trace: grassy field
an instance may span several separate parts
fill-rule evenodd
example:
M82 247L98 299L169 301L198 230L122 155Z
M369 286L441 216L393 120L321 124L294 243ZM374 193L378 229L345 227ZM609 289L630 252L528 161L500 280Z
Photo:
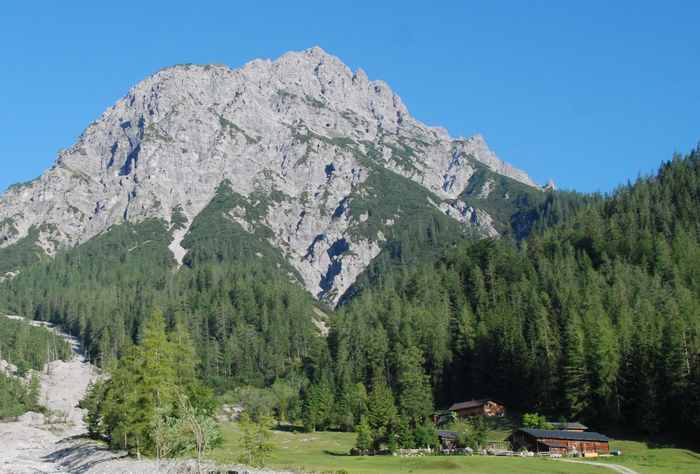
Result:
M601 458L595 461L619 464L630 468L641 474L700 474L700 454L688 450L671 448L650 448L645 442L614 440L611 443L611 449L618 449L622 450L623 455L619 457L607 458Z
M274 431L275 450L266 466L303 472L335 473L344 471L350 474L409 473L446 473L493 474L497 473L528 474L537 473L570 474L605 473L605 469L598 467L565 463L547 459L536 459L476 456L432 456L416 458L404 458L388 456L356 457L346 455L355 443L355 435L351 433L325 432L313 433ZM239 445L240 434L236 424L227 423L222 426L224 437L224 445L215 450L210 457L221 463L235 463L241 452Z

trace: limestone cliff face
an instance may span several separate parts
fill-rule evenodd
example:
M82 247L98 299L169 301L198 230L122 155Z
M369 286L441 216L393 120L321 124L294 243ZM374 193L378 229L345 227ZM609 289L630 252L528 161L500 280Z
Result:
M32 183L11 187L0 199L0 247L8 247L38 228L38 243L50 255L63 246L75 246L119 223L154 217L171 222L175 213L190 222L212 200L218 186L227 179L235 192L251 200L268 197L267 215L254 217L273 231L270 240L299 272L308 290L316 296L329 292L328 272L333 269L330 287L339 296L380 251L383 235L349 235L349 227L367 216L352 215L347 205L377 165L417 182L434 196L429 204L466 225L482 229L485 235L496 235L489 216L482 210L466 206L458 199L478 166L534 187L529 175L499 160L480 136L454 140L442 129L428 127L413 119L398 96L383 81L370 81L362 70L353 72L337 58L316 47L305 51L288 53L274 61L257 59L236 70L220 65L179 65L162 70L138 84L88 128L72 147L60 153L53 167ZM179 247L188 225L174 233L173 254L180 260L185 251ZM231 212L230 218L246 228L252 218L242 208ZM334 252L339 245L350 252Z

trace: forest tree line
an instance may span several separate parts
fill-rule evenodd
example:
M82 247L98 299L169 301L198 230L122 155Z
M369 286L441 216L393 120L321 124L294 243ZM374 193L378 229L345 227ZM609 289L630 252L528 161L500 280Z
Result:
M167 226L158 220L120 226L78 248L59 254L52 263L41 262L0 286L0 298L15 312L62 324L84 341L91 359L105 366L123 358L143 336L144 323L156 307L162 309L169 328L179 322L186 325L199 359L197 375L220 394L230 392L256 410L304 424L309 429L369 429L374 439L417 441L429 413L457 401L485 396L501 400L512 410L534 411L585 422L600 429L623 427L636 432L680 431L689 434L700 425L700 152L664 163L657 174L616 190L610 197L581 198L552 192L532 210L533 232L526 238L457 242L435 260L374 271L371 281L330 316L330 336L323 338L313 322L315 303L291 277L263 261L236 253L235 239L192 239L190 251L199 258L174 274ZM211 211L205 218L218 219Z

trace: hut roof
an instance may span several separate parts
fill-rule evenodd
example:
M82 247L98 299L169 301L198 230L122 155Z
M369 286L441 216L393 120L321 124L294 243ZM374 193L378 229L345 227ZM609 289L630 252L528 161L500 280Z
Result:
M481 399L479 400L472 400L463 402L455 403L449 407L448 411L456 411L464 409L474 408L482 406L489 402L494 400L488 399Z
M550 439L568 440L577 441L585 441L608 442L609 438L602 434L594 432L578 432L562 430L548 430L523 428L518 430L539 439L543 438Z
M560 430L581 430L585 431L588 430L588 427L578 422L549 422L555 429Z

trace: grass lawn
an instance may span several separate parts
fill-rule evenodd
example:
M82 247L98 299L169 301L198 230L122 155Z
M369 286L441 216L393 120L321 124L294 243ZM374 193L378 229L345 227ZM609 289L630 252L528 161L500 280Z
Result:
M474 456L433 456L413 458L404 458L388 456L356 457L346 455L354 444L356 436L352 433L324 432L313 433L274 431L273 441L275 445L272 457L267 464L268 467L286 469L302 472L335 473L341 471L353 474L404 473L455 473L488 474L502 473L517 474L547 473L568 474L606 473L603 468L583 465L579 466L547 459L517 458ZM214 450L210 457L221 463L236 463L241 451L239 447L240 431L235 423L225 423L221 426L224 437L224 445Z
M696 474L700 473L700 454L689 450L670 448L650 448L646 443L637 441L625 441L611 440L611 449L621 449L623 456L597 459L597 461L619 464L630 468L641 474Z

